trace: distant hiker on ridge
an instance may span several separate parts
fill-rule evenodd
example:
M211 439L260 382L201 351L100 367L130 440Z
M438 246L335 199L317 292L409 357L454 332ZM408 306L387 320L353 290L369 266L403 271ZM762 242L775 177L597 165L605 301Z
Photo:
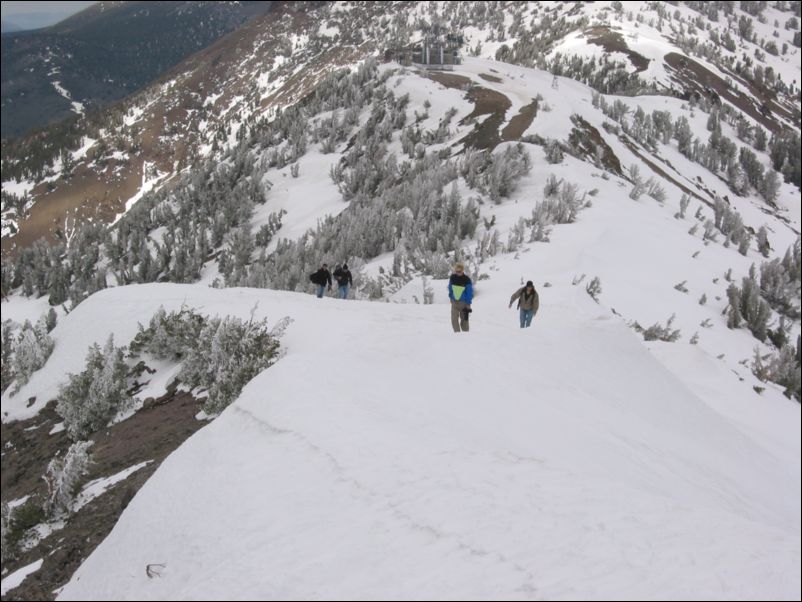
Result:
M471 306L473 294L472 282L470 278L464 274L464 263L456 263L454 267L454 271L449 278L448 291L451 302L451 320L453 329L456 333L469 331L469 315L472 311Z
M322 298L326 289L326 284L330 292L332 285L332 279L326 263L323 263L319 270L310 275L310 281L316 285L316 295L318 298Z
M530 326L533 317L537 312L539 308L539 296L531 280L526 283L525 287L518 289L512 296L508 307L511 308L514 301L518 298L518 305L520 321L520 327L525 328Z
M338 284L338 291L341 299L347 299L349 288L352 284L352 275L346 263L341 266L343 267L337 266L333 274Z

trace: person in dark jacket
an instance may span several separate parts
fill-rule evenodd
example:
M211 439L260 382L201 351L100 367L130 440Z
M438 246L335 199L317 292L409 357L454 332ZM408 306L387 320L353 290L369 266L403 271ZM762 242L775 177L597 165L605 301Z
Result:
M451 302L451 316L452 328L456 333L469 331L469 315L472 310L471 307L473 292L472 281L464 272L464 264L460 263L456 263L452 274L449 279L448 290L449 298Z
M533 317L537 312L539 308L539 297L532 281L527 281L526 285L515 292L510 299L509 308L511 308L514 301L518 298L518 303L520 323L520 328L525 328L530 326Z
M341 299L347 299L349 288L352 284L352 275L346 263L341 266L336 268L333 275L337 282L339 295Z
M331 274L326 263L323 263L320 269L311 275L310 276L311 282L316 285L316 295L318 298L322 298L328 285L329 292L331 290L332 282Z

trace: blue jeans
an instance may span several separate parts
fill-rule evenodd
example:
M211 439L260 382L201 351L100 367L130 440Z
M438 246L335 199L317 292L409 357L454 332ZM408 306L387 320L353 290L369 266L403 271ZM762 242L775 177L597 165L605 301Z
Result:
M521 309L519 310L520 322L520 328L530 327L534 313L533 309L527 310Z
M324 295L326 286L324 285L316 285L316 294L317 298L322 298Z
M349 290L349 285L340 285L338 291L339 289L339 295L341 299L347 299L348 294Z

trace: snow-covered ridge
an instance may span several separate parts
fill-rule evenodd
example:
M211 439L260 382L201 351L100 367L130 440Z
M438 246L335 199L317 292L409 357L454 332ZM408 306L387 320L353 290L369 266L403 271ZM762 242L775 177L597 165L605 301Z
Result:
M167 459L128 507L110 536L78 571L59 599L100 599L393 598L412 596L518 599L577 597L609 598L625 592L628 598L793 598L799 594L799 405L779 397L764 398L762 412L772 417L775 446L770 450L705 399L718 397L708 381L686 386L650 353L627 327L567 281L542 290L541 309L531 331L519 331L506 304L509 281L483 282L469 335L450 334L447 307L344 302L289 293L235 289L220 291L194 286L152 285L112 289L89 300L66 321L93 318L97 332L115 330L121 317L190 302L203 311L247 315L258 301L257 316L292 315L296 320L286 334L287 356L251 382L232 406ZM160 579L148 579L145 565L165 564Z

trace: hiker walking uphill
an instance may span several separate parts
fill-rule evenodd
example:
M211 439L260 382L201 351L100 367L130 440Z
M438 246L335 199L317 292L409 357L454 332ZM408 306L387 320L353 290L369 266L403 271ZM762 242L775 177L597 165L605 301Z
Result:
M310 281L316 285L316 295L318 298L322 298L326 289L327 284L328 286L328 290L331 290L332 282L331 274L326 263L324 263L319 270L310 275Z
M338 291L341 299L347 299L349 288L352 284L352 275L346 263L341 266L343 267L337 266L333 274L338 284Z
M518 303L520 322L520 328L530 327L533 316L537 313L539 306L539 297L537 292L534 287L533 283L530 279L526 285L515 292L510 299L509 308L511 308L514 301L518 298Z
M469 315L472 311L471 306L473 294L472 282L470 278L464 274L464 264L458 263L454 266L454 271L449 278L448 291L451 302L451 321L454 332L469 332Z

